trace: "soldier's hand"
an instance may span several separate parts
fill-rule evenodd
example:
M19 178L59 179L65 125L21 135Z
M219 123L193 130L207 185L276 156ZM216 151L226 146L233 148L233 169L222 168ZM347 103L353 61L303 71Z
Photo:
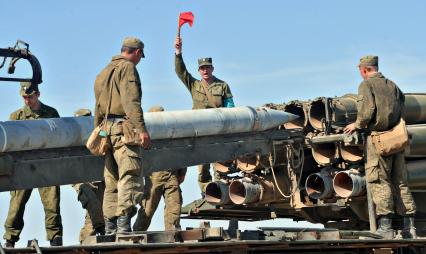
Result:
M349 134L350 134L357 129L355 125L355 123L354 123L347 125L344 129L344 133Z
M140 134L139 132L140 141L141 139L141 144L144 149L148 149L149 148L151 144L151 140L148 132L141 132Z
M182 38L180 37L176 37L175 42L176 55L181 54L182 50Z

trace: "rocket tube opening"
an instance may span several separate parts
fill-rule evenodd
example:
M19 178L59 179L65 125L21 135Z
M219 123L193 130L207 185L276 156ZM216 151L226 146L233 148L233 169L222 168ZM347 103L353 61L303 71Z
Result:
M291 129L302 128L306 126L306 116L302 105L293 104L289 104L285 106L284 111L295 115L299 116L299 118L284 124L285 128L287 129Z
M358 174L351 173L348 171L341 171L336 174L333 180L333 188L337 195L344 198L355 196L358 196L366 192L366 186L365 177L362 176Z
M246 199L246 191L245 187L243 183L239 181L234 181L230 184L229 189L229 196L232 202L236 204L244 204Z
M358 162L362 160L363 158L363 150L358 146L347 146L341 145L340 148L341 155L343 159L344 160L348 162Z
M325 112L325 105L323 101L324 100L317 100L313 102L312 102L310 107L309 109L309 113L308 115L309 121L312 126L313 127L318 130L323 130L323 122L325 118L326 113Z
M335 176L333 180L333 187L336 194L340 196L345 198L350 197L353 193L354 184L350 175L345 172L340 172L335 175Z
M338 150L335 143L324 143L322 144L316 144L312 145L312 153L313 157L318 164L323 165L329 164L333 162L333 160L338 158Z
M229 203L229 200L228 187L225 183L221 182L210 182L206 187L205 198L207 202L215 204L220 204L218 205Z
M311 198L318 199L324 198L330 196L331 192L331 178L320 173L316 173L308 176L305 183L305 188L307 193Z

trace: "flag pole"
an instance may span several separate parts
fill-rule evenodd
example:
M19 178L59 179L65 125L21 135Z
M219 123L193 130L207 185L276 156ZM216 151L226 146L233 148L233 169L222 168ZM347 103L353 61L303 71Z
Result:
M179 13L178 22L178 26L177 37L180 38L181 27L180 24L180 15Z

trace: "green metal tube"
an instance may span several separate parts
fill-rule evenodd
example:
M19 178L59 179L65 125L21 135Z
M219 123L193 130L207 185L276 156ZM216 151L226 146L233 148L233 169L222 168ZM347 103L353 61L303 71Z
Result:
M409 188L413 191L426 191L426 160L418 160L414 161L407 161L406 166L407 164L407 172L408 184Z
M426 157L426 124L422 124L418 125L408 125L407 128L408 133L410 139L408 148L406 150L406 157Z
M341 97L332 98L332 111L331 120L333 125L343 126L356 121L357 114L356 99L356 95L348 94ZM405 120L407 124L421 124L426 123L426 93L407 93L405 96ZM322 131L325 119L325 105L324 98L319 98L312 102L309 111L309 120L314 128Z
M426 123L426 93L408 93L406 94L405 95L405 117L407 124L415 124Z

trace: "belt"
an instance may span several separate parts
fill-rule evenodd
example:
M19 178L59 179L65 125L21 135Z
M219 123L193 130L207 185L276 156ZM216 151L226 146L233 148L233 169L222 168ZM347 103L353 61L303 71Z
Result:
M124 119L124 116L120 115L109 114L107 118L107 119L111 120L118 119Z

